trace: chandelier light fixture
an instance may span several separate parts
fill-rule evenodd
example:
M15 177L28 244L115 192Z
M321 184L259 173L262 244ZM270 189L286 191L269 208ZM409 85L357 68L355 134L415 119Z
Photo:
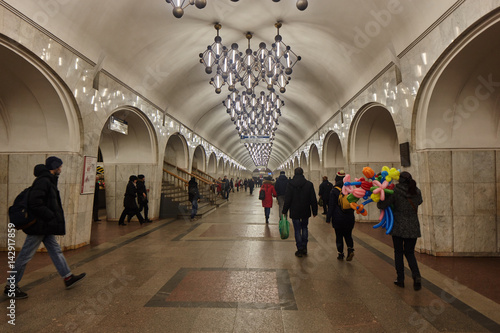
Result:
M201 9L205 7L207 3L207 0L166 0L166 2L172 5L173 9L173 14L176 18L180 18L183 16L185 8L190 5L194 5L198 8Z
M204 52L199 54L200 63L204 65L206 74L211 75L209 83L213 86L217 94L222 93L222 87L226 85L230 93L222 103L225 107L240 136L256 165L267 166L275 134L279 124L278 120L282 113L281 109L285 104L276 92L285 93L287 85L290 81L294 65L302 59L290 49L292 48L285 44L279 30L282 26L282 22L278 22L274 25L278 31L269 49L264 41L260 43L257 50L252 50L251 45L252 33L246 32L247 48L243 53L236 42L229 47L225 46L220 35L221 24L217 23L213 26L217 32L213 42ZM266 88L263 88L258 84L262 84Z

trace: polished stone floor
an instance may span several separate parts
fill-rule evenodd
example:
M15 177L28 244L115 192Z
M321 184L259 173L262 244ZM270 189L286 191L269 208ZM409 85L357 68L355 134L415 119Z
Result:
M1 332L14 332L489 332L500 332L500 258L440 258L424 255L417 255L423 278L423 289L417 292L412 289L410 275L405 289L394 286L392 282L395 276L393 265L391 239L371 224L357 224L354 233L356 252L352 262L336 260L335 239L332 227L320 216L310 219L308 257L294 257L295 243L292 237L284 241L279 238L277 206L272 209L270 224L266 225L263 210L256 195L240 192L231 194L229 203L220 207L212 213L196 220L163 220L140 226L137 221L121 228L114 222L102 221L93 225L91 245L64 253L74 273L87 272L87 277L75 288L66 291L46 253L37 253L29 264L20 285L29 294L29 298L15 301L16 327L7 324L8 301L1 295L3 305ZM7 255L0 252L0 278L5 279L7 268Z

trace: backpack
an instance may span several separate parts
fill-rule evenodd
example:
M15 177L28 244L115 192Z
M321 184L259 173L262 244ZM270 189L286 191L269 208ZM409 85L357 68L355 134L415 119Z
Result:
M261 189L259 193L259 200L264 200L265 198L265 189Z
M29 215L28 210L28 200L29 194L31 190L31 187L28 187L21 192L15 199L13 205L8 208L10 224L11 222L17 230L20 230L30 226L35 223L36 220Z
M337 186L333 187L337 189L340 191L338 199L338 204L342 211L344 211L353 210L350 205L350 203L347 198L347 196L343 194L340 187Z

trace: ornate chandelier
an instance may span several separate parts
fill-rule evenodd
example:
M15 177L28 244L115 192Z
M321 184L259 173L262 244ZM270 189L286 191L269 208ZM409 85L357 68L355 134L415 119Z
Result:
M216 73L210 80L210 84L215 87L215 92L219 94L222 90L222 86L227 85L230 92L236 89L236 84L239 83L245 88L248 95L251 95L255 87L261 82L265 83L269 91L272 91L276 86L282 94L286 91L286 86L290 81L293 68L297 62L301 60L301 57L296 55L283 41L279 31L282 25L281 21L274 24L277 29L277 34L274 39L275 41L268 50L266 43L261 42L257 51L251 50L250 41L253 35L249 32L245 34L248 41L248 46L244 53L239 51L237 43L233 43L230 48L223 45L219 32L222 26L218 23L213 26L218 31L213 44L208 46L204 52L199 54L200 61L205 67L205 72L208 74Z
M207 3L207 0L166 0L166 2L172 5L173 9L173 14L176 18L180 18L183 16L185 8L190 5L194 5L198 8L201 9L205 7ZM296 5L299 10L304 11L308 6L308 0L297 0ZM237 2L240 0L230 0L233 2ZM273 2L278 2L281 0L273 0Z

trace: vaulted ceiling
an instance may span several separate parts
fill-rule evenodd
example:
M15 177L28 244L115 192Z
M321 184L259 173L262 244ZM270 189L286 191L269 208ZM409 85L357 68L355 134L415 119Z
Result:
M285 93L279 95L285 101L268 166L272 170L282 163L362 88L454 4L457 0L310 0L306 11L298 11L295 0L242 0L238 2L227 0L208 0L204 10L189 6L181 19L173 17L171 5L162 0L120 0L106 1L98 0L72 1L4 0L9 4L95 62L104 54L103 68L157 105L167 108L168 113L250 170L255 167L222 103L228 92L224 86L221 94L216 95L198 55L212 43L216 34L214 23L219 22L222 26L220 33L224 44L238 43L241 51L247 48L246 32L253 32L252 49L256 49L261 41L271 44L276 34L275 22L280 21L284 24L280 30L284 42L303 58L294 68L291 80Z

